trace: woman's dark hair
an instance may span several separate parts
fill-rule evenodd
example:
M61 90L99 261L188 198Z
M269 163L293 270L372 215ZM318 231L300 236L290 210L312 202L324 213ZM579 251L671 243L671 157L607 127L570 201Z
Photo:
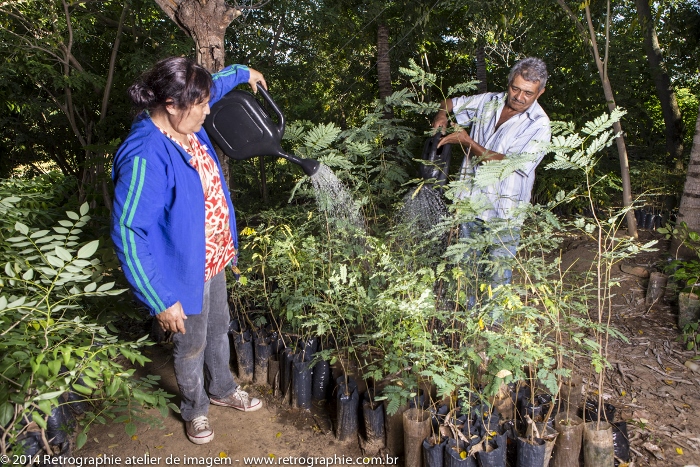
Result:
M207 70L190 59L181 57L170 57L157 62L151 69L142 75L136 83L129 87L128 93L136 111L147 109L151 111L172 104L177 108L183 110L203 101L208 98L213 83L211 75Z

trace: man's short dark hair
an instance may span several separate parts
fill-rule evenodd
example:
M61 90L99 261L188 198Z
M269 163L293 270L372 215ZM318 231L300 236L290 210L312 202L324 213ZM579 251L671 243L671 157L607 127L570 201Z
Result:
M509 74L508 81L508 85L511 85L515 77L519 75L525 80L531 82L539 82L539 90L544 89L547 81L548 75L546 65L543 60L535 57L528 57L517 62L512 68Z

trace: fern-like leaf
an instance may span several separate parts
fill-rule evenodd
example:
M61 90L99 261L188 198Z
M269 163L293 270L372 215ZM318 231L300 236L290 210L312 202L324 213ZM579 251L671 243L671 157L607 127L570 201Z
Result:
M304 146L305 146L314 150L321 150L329 148L339 135L341 130L337 126L332 123L320 124L316 127L308 131L304 138Z

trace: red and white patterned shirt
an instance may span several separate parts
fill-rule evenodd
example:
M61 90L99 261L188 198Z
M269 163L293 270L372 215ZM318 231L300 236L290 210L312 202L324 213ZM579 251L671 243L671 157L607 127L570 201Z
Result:
M224 269L236 256L237 252L233 244L229 222L229 213L218 169L214 161L194 134L187 135L190 148L185 147L161 128L161 132L178 144L191 156L190 163L198 172L203 188L205 203L205 235L206 243L205 266L205 281L211 279Z

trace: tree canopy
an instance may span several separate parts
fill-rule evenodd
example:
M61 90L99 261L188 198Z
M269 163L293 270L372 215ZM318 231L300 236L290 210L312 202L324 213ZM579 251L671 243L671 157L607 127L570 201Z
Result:
M580 122L606 109L606 100L586 43L557 2L518 1L507 4L466 0L393 1L361 2L350 0L329 2L312 0L299 2L279 1L258 4L229 4L241 10L225 31L225 63L246 63L265 73L272 93L290 121L307 121L312 124L333 123L343 129L361 125L378 96L377 33L380 25L388 30L389 63L394 90L410 86L398 70L411 60L438 76L442 88L476 78L479 69L485 70L489 91L503 90L509 69L518 58L533 55L545 59L551 75L547 91L539 100L552 119ZM161 11L155 3L141 0L113 1L26 0L21 2L0 2L0 56L5 64L0 70L0 99L4 108L0 138L0 174L45 172L44 162L77 179L87 192L109 196L103 174L108 173L112 153L127 131L132 115L124 92L137 76L158 59L171 55L197 56L194 41L172 20L174 13ZM634 1L612 4L608 74L617 104L628 112L622 121L634 173L646 163L661 163L667 154L662 111L645 53L643 33ZM652 4L650 10L667 72L682 115L685 159L690 150L699 92L700 6L695 1L665 1ZM594 31L602 40L606 13L604 1L590 2ZM256 191L256 168L244 166L242 185ZM428 129L429 115L403 122L422 131ZM615 149L601 164L612 163L605 170L614 171ZM536 195L545 199L552 190L540 185ZM649 187L635 179L636 193ZM446 96L428 94L427 98L437 101ZM405 168L410 174L414 169L410 160ZM418 153L420 141L413 142Z

